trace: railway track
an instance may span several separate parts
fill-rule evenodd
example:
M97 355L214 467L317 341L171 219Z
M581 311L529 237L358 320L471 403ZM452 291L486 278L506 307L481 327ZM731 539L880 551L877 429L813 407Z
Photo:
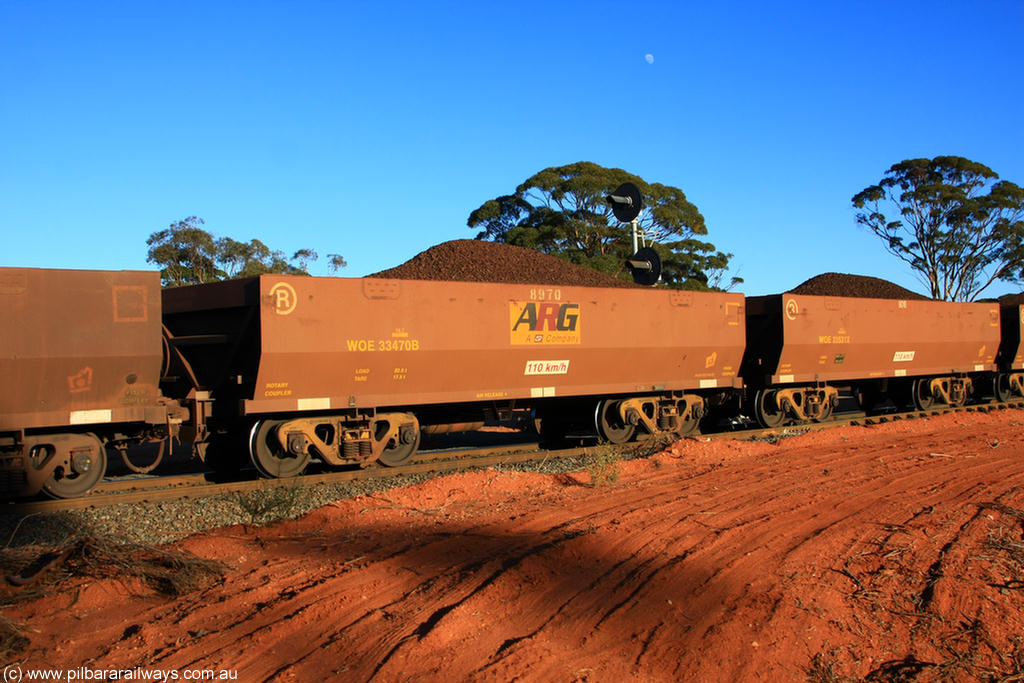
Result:
M145 477L131 477L103 482L88 495L80 498L10 503L0 508L2 514L22 515L94 508L127 503L154 502L290 487L309 487L372 479L381 479L423 474L437 474L465 469L573 457L586 454L594 448L573 448L554 451L541 450L536 443L525 442L520 444L484 448L425 452L412 463L397 467L372 467L339 471L318 472L285 479L256 478L256 470L246 471L251 477L239 480L216 481L210 473L200 473Z
M258 478L254 470L244 472L249 478L217 482L212 474L204 472L158 476L131 476L104 481L88 495L80 498L7 503L0 506L0 514L20 516L69 510L77 510L133 503L148 503L290 487L311 487L374 479L384 479L423 474L437 474L498 465L509 465L583 457L593 453L595 445L554 450L543 450L536 442L526 441L514 444L479 448L424 451L412 463L397 467L376 466L349 470L316 472L286 479ZM831 419L818 423L802 423L770 428L744 429L694 434L683 438L760 440L775 439L839 426L880 424L892 421L923 418L958 412L989 412L1024 408L1024 399L1010 402L871 415L856 410L838 414ZM653 440L641 440L621 448L652 451Z

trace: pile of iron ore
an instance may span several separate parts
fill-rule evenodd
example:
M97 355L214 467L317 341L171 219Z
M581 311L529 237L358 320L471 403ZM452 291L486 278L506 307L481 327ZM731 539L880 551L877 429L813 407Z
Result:
M369 277L403 279L512 283L521 284L601 287L638 287L639 285L535 251L502 243L464 239L445 242L420 253L402 265L367 276Z
M811 278L790 291L795 294L844 297L854 297L892 299L923 300L928 298L890 282L874 277L830 272L821 274Z
M1024 305L1024 292L1014 294L1008 294L1001 296L998 300L1001 305Z

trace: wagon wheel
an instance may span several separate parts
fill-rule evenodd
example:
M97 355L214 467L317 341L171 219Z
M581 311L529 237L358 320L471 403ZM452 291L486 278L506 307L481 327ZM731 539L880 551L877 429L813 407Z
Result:
M675 431L679 436L685 436L693 432L697 427L701 419L694 415L692 410L689 418L683 418L686 408L686 401L680 401L677 405L677 409L679 414Z
M635 426L624 422L618 413L616 401L606 400L598 403L596 413L596 425L599 435L606 440L614 444L622 444L627 442L634 436Z
M1008 376L1010 395L1010 400L1024 396L1024 386L1022 386L1020 382L1024 380L1017 380L1016 378L1017 372L1012 375Z
M935 398L931 391L931 382L929 378L915 379L912 385L912 395L914 407L918 410L925 411L931 409L935 403Z
M1005 373L998 373L993 376L993 392L994 400L998 402L1005 402L1009 401L1013 393L1009 381L1009 376Z
M776 401L777 391L770 389L763 389L756 392L754 409L756 418L761 425L766 428L773 428L781 426L786 418L785 412L778 406Z
M393 467L400 466L408 463L419 447L421 440L421 434L420 429L404 431L399 429L400 437L391 441L388 447L384 449L377 461L386 466ZM405 437L406 433L414 433L414 436ZM380 428L387 429L386 424L382 424Z
M73 448L68 457L69 467L58 466L44 484L42 489L45 494L53 498L71 498L84 495L103 479L106 469L107 461L105 448L98 438L90 433L81 436L90 442L88 448Z
M310 458L308 452L297 456L282 449L276 437L276 429L283 422L272 420L263 420L256 423L250 431L249 446L250 457L257 470L265 476L273 478L286 478L293 477L301 473L309 462Z
M834 409L831 401L827 397L822 407L821 414L818 416L813 418L813 421L818 423L826 421L832 416Z

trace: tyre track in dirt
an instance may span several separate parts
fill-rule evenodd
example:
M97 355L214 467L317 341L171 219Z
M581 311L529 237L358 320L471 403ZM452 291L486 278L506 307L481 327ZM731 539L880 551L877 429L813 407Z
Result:
M244 680L463 681L565 681L808 680L807 669L823 662L860 677L913 653L922 671L952 671L979 676L986 666L1012 667L1012 637L1023 629L1020 591L989 586L1010 580L1014 566L1003 558L985 559L993 533L1020 541L1020 520L985 503L996 502L1011 510L1024 508L1024 439L1017 414L940 416L916 424L845 428L768 443L716 444L686 439L652 460L624 463L618 484L590 489L585 474L567 477L483 472L450 476L389 494L388 505L369 506L366 499L340 502L275 527L214 531L179 543L200 555L226 560L237 568L223 584L176 602L134 597L131 613L109 585L74 586L85 597L76 606L60 596L18 608L39 632L32 641L42 651L70 629L80 636L50 657L76 667L87 661L96 666L236 669ZM949 648L962 646L981 653L971 659Z

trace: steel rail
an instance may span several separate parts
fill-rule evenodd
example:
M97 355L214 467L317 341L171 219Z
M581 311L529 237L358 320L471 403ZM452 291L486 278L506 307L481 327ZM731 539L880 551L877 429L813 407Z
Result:
M88 495L78 498L0 504L0 514L23 515L80 509L99 508L120 504L177 500L290 487L309 487L423 474L437 474L497 465L555 460L589 455L601 444L555 450L543 450L536 442L526 441L521 443L469 449L452 449L421 452L414 463L396 467L373 466L349 470L317 472L284 479L254 478L223 482L210 481L207 473L128 478L103 482ZM1024 409L1024 399L1009 402L947 407L872 415L857 411L836 414L823 422L801 422L770 428L751 428L704 433L697 432L681 438L756 440L779 438L842 426L866 426L907 419L916 419L961 412L990 412L1012 409ZM648 436L621 448L641 448L658 439Z
M206 473L160 477L136 478L104 483L98 486L88 495L78 498L8 503L0 507L0 514L20 515L105 507L124 503L157 502L290 487L308 487L357 481L446 472L504 464L509 464L579 456L591 451L594 447L572 448L555 451L540 450L535 442L499 447L490 447L468 450L428 452L418 461L398 467L371 466L366 468L312 473L284 479L256 478L223 482L210 481Z

